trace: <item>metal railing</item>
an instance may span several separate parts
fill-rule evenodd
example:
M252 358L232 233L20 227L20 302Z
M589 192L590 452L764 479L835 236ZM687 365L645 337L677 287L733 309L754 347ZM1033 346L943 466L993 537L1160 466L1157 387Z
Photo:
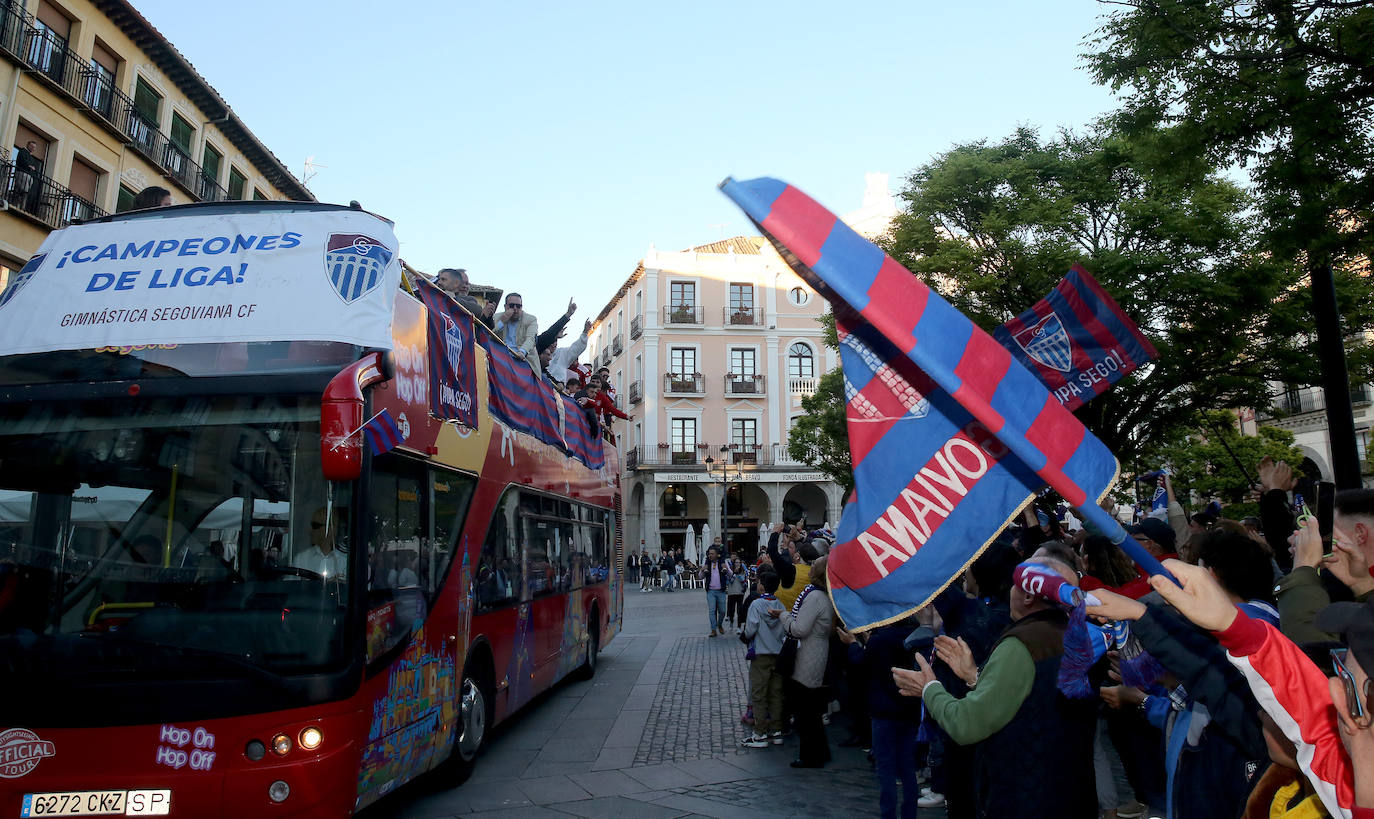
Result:
M636 316L632 318L630 328L630 339L638 339L643 333L643 316Z
M765 394L766 390L765 377L760 374L727 374L724 378L724 395L729 396L755 396Z
M634 468L649 466L679 466L702 465L709 450L690 445L680 449L675 449L668 445L648 445L641 447L636 447L626 459L628 465L633 457Z
M723 324L728 327L752 327L763 326L763 315L761 309L749 307L727 307L722 309Z
M708 455L714 458L718 468L721 460L733 466L764 468L789 468L806 467L805 462L789 457L785 443L756 445L734 445L723 459L718 445L696 445L675 451L670 444L651 444L632 448L626 455L627 470L643 467L666 467L690 465L705 465L705 459Z
M643 384L642 380L635 380L629 385L628 400L631 405L641 403L643 399Z
M599 360L600 366L608 366L611 361L611 352L610 348L603 348L599 355Z
M663 320L666 325L704 325L704 308L690 305L663 306Z
M0 50L51 83L77 103L79 107L106 123L154 163L166 171L167 176L198 199L206 201L220 201L228 198L227 191L208 175L137 109L132 99L117 88L110 73L76 55L64 40L45 28L40 27L15 3L0 4Z
M664 395L700 395L705 393L704 382L704 377L701 373L687 374L665 373L664 378Z
M612 341L612 351L614 355L618 355L622 353L624 348L624 342L623 335L617 334Z
M109 215L93 203L81 197L44 175L26 172L16 168L12 162L2 161L0 165L0 185L7 207L22 211L55 229L64 227L76 220L86 220Z

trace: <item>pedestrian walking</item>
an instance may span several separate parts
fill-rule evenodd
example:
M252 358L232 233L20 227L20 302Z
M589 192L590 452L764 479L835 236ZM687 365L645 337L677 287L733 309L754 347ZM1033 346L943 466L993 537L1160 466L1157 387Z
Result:
M699 571L698 576L705 586L707 593L708 615L711 626L708 636L713 637L725 634L725 627L727 587L733 576L728 565L722 558L715 546L708 549L706 560Z
M726 620L734 627L741 626L746 618L746 611L743 605L744 595L748 585L748 571L746 566L737 554L732 556L728 564L731 576L726 588Z

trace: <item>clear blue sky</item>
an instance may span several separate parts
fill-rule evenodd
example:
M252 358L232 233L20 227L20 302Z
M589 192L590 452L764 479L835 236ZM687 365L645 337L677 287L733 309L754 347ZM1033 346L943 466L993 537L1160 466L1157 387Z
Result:
M184 53L259 137L299 177L307 156L324 166L309 186L322 202L357 201L395 221L404 259L427 273L444 266L467 266L475 281L520 291L545 326L576 296L580 318L598 313L649 246L677 250L751 230L743 216L715 187L722 178L774 176L795 184L840 214L860 206L865 172L888 172L895 193L912 170L957 142L1004 136L1020 124L1079 127L1114 106L1108 91L1092 84L1078 57L1103 8L1087 0L947 3L907 0L897 2L653 3L328 2L312 0L248 0L212 7L180 0L133 0L146 17Z

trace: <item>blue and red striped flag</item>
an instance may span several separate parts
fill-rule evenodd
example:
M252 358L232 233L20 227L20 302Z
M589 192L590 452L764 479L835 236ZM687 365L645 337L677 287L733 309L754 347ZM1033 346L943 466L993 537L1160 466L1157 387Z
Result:
M405 437L387 409L383 409L363 425L362 429L374 457L389 451L403 443Z
M832 598L845 624L859 630L895 620L926 604L970 563L1041 483L1048 483L1087 520L1117 543L1148 571L1161 572L1163 568L1096 504L1117 476L1116 458L1011 353L893 259L796 188L767 178L741 182L727 180L720 187L758 226L794 270L833 304L847 339L858 339L869 353L848 342L844 346L851 434L869 422L873 425L852 448L856 489L843 514L828 569Z
M1110 388L1116 381L1158 356L1158 352L1135 324L1091 275L1079 265L1075 265L1045 298L995 331L992 335L1029 370L1038 376L1067 409L1073 410Z

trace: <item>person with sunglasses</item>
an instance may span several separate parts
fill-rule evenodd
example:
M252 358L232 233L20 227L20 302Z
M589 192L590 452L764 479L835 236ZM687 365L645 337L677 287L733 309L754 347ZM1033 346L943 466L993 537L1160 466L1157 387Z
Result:
M1321 610L1316 621L1317 628L1341 636L1347 645L1331 656L1338 676L1328 679L1301 649L1271 626L1241 611L1207 569L1170 559L1163 565L1179 582L1157 574L1150 583L1163 598L1196 625L1212 631L1227 652L1228 660L1243 673L1259 704L1297 750L1294 755L1325 808L1333 816L1354 819L1374 819L1374 730L1371 726L1374 688L1365 669L1374 667L1374 603L1338 603Z
M311 546L293 557L291 566L319 575L325 579L343 579L346 575L348 557L335 547L343 525L343 517L340 509L335 509L334 514L328 515L324 507L318 507L311 516L309 535Z
M541 368L536 349L538 334L538 321L534 316L523 311L523 297L518 293L508 293L505 299L505 310L497 317L493 330L512 351L516 357L527 362L539 373Z

